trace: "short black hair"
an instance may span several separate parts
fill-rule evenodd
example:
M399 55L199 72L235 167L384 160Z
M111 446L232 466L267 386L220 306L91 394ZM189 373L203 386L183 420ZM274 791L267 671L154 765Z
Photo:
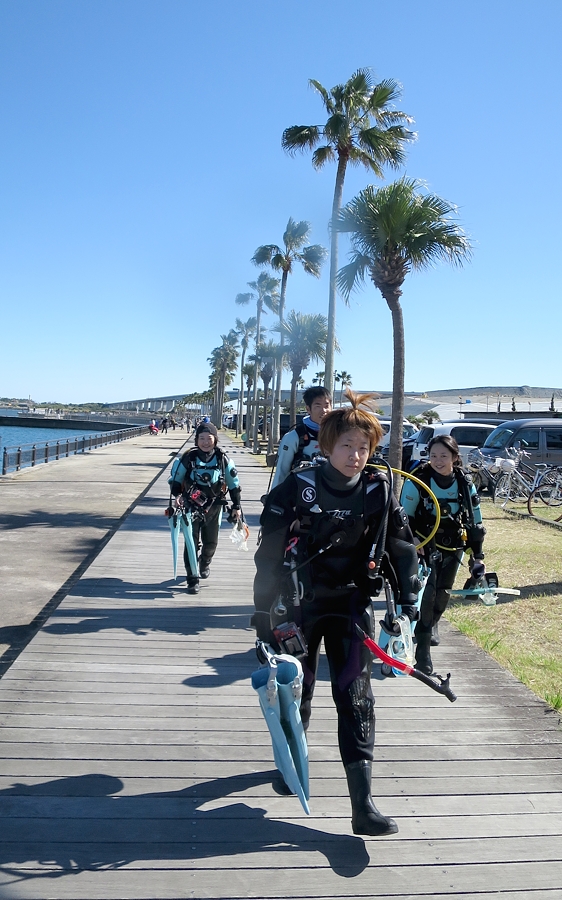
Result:
M326 388L322 386L312 386L307 388L303 394L302 399L307 407L311 407L313 402L320 397L324 397L331 401L332 397L330 391Z

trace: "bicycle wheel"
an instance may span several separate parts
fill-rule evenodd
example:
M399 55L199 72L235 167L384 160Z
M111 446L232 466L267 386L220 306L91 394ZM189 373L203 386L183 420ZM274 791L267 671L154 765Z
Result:
M510 503L519 506L524 505L528 500L529 492L522 481L516 474L508 473L504 473L498 479L495 486L493 500L495 504L499 504L504 508Z
M529 513L537 518L548 521L557 522L562 521L562 479L549 483L545 483L541 482L533 491L530 495L528 501L528 509Z

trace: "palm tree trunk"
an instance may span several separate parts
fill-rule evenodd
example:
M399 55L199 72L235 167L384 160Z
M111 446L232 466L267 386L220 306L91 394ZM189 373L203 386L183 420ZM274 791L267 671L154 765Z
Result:
M296 421L296 406L297 386L300 375L300 371L293 370L292 375L291 385L290 404L290 424L293 425Z
M259 448L258 425L259 418L258 407L258 362L256 357L254 369L253 402L252 403L252 425L253 447L253 452L257 453ZM260 343L261 333L261 315L262 307L259 300L257 306L256 341L255 345L256 353ZM251 432L247 430L248 438ZM250 441L247 441L247 445L250 446Z
M242 429L244 394L244 369L246 348L242 347L240 366L240 391L238 400L237 411L236 434L236 438L241 433Z
M391 311L393 327L393 347L394 351L393 370L393 384L392 407L389 452L389 463L393 468L401 469L403 434L405 365L405 345L403 317L399 299L402 291L394 289L391 296L384 296ZM400 493L401 479L395 478L395 492L398 498Z
M281 357L276 375L275 388L275 401L272 410L273 442L278 444L280 437L280 413L282 382L283 364L283 358ZM281 286L279 304L279 322L282 327L284 321L284 311L288 272L283 270L281 282ZM283 331L281 329L280 336L280 346L283 347L285 342Z
M334 226L341 208L345 175L348 157L342 154L338 158L338 164L332 209L331 228L331 244L329 286L328 323L324 385L333 396L334 382L336 319L336 303L337 295L336 280L338 265L338 233Z

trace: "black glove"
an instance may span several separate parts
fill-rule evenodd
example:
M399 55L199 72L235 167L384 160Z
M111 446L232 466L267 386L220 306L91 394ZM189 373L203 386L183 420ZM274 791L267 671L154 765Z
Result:
M416 606L405 604L407 605L401 605L401 614L407 616L411 622L416 621L419 617L419 611Z

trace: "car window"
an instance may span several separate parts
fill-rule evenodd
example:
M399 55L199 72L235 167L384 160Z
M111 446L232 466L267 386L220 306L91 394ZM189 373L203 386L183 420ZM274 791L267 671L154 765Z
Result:
M413 425L409 424L403 426L403 438L406 438L411 436L416 433L416 430Z
M562 451L562 427L559 429L545 429L546 440L547 450L555 450Z
M506 447L514 432L514 428L505 428L501 427L493 430L484 443L484 447L487 447L495 449L502 449Z
M427 443L432 439L435 430L431 427L425 427L421 429L417 438L417 442L421 444Z
M520 430L515 436L516 440L521 441L521 447L526 450L538 450L539 446L539 432L538 428L529 428Z
M387 434L390 430L390 425L386 423L379 422L379 424L380 424L384 434Z
M479 428L460 426L451 430L451 435L457 442L459 446L472 446L481 447L484 443L486 437L490 434L493 429L487 430L484 428Z

